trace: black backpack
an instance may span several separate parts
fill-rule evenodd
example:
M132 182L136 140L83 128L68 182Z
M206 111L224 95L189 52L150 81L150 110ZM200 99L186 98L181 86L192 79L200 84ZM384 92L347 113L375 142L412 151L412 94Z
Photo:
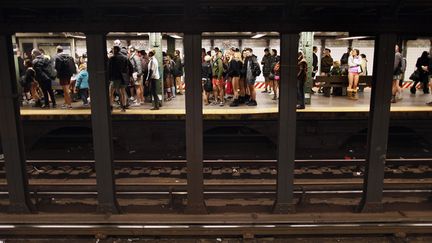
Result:
M258 76L261 74L261 70L259 65L257 61L253 59L251 60L252 64L251 62L252 72L253 76L257 77Z
M71 76L76 73L76 68L74 60L71 56L65 55L60 55L59 58L60 63L59 63L57 67L59 67L58 74L60 75Z

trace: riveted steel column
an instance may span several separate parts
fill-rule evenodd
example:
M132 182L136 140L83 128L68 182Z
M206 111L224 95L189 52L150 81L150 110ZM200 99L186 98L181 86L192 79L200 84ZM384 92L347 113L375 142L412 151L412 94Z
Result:
M382 210L382 201L384 178L384 170L386 158L389 126L391 99L391 93L395 54L395 45L397 42L397 38L396 34L380 34L375 42L374 69L370 107L370 112L367 144L366 167L364 179L363 197L359 209L363 212L376 212Z
M20 94L18 93L12 42L12 36L8 34L2 34L0 37L0 60L3 60L0 69L0 131L5 162L6 177L8 186L9 200L9 211L13 213L28 213L32 207L28 191L28 181L25 166L26 161L22 127L20 114L19 101Z
M107 58L106 35L102 33L91 33L86 35L86 39L88 59L88 66L91 102L93 141L98 197L98 211L105 213L119 213L119 209L116 198L113 157L112 130L111 113L109 105L108 83L107 72Z
M292 33L288 34L281 34L281 74L279 108L279 128L278 151L278 163L277 186L277 196L274 208L274 213L286 213L295 211L293 200L294 172L295 151L296 143L296 115L297 93L297 56L299 45L299 33Z
M187 168L187 213L206 213L203 190L203 114L201 88L201 34L185 34L184 37L185 72L186 92L186 146Z

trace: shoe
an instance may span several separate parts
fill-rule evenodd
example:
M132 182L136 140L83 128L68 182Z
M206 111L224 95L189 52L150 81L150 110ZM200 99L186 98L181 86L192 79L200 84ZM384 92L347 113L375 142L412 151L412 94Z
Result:
M56 108L58 106L56 104L52 104L52 108Z
M238 99L234 99L233 102L228 106L232 107L236 107L239 106L239 100Z
M133 101L131 102L135 101L135 98L134 97L130 97L130 101Z
M272 100L277 100L277 97L275 96L273 96Z
M257 106L257 104L256 100L250 100L247 105L250 106Z
M34 107L41 107L42 105L41 101L39 100L35 102L33 106Z
M391 103L396 103L396 98L394 94L391 99Z
M245 102L245 97L241 96L238 98L239 105L240 104L244 104Z
M222 100L219 104L220 107L223 107L224 106L224 102Z
M121 112L126 112L126 106L121 106Z
M41 106L42 109L49 109L49 105L43 104Z
M132 103L131 106L134 107L140 106L140 103L136 101Z
M426 104L426 105L431 106L432 106L432 101L427 103Z
M411 94L416 94L416 88L415 87L411 87L410 90Z
M297 106L296 104L296 109L305 109L305 106L303 105L298 104Z
M62 109L66 109L67 107L67 105L66 104L62 104L60 108Z
M429 94L430 93L429 90L430 89L422 91L425 93L423 94Z
M265 90L261 91L261 93L267 93L268 92L266 88Z
M72 105L68 105L67 108L68 109L72 109L73 108Z
M155 107L157 106L153 107L149 110L159 110L159 107Z

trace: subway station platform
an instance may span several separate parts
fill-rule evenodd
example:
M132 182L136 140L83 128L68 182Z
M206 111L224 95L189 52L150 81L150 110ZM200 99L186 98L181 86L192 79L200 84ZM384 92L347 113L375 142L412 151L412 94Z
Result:
M307 105L305 110L298 110L298 117L338 117L342 114L350 116L356 116L367 117L369 113L371 89L367 87L359 96L359 100L351 100L344 96L336 96L326 97L321 94L316 93L311 96L311 105ZM278 100L272 100L273 95L260 92L264 89L257 89L257 99L258 105L254 107L243 105L236 107L229 107L230 100L227 101L224 106L214 105L204 105L203 108L204 119L273 119L278 117ZM185 111L185 95L178 95L175 99L163 103L163 107L159 110L155 111L150 110L151 104L147 103L143 105L134 107L132 106L125 112L121 112L118 108L113 110L113 118L126 117L133 117L137 119L184 119ZM81 101L73 103L73 109L64 109L60 108L63 103L62 97L58 97L57 104L57 108L44 109L31 107L31 105L24 105L21 109L21 114L24 119L67 119L75 116L77 119L90 117L91 111L89 107L83 107ZM403 99L392 105L391 108L392 115L412 115L414 114L431 117L432 107L425 104L432 100L432 95L428 94L424 94L419 90L416 95L412 95L407 88L402 95Z

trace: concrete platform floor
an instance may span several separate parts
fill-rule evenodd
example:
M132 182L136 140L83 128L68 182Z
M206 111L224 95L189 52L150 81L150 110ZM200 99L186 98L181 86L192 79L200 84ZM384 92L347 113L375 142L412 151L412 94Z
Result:
M346 98L348 97L336 96L326 97L321 94L312 94L311 105L307 105L305 110L299 110L299 112L369 112L371 89L367 87L363 93L359 93L359 100L353 100ZM257 98L258 106L252 107L244 105L237 107L229 107L230 101L226 102L224 107L217 105L204 105L203 110L204 114L238 114L278 113L278 100L272 100L272 95L265 93L261 93L262 89L257 91ZM185 95L180 95L171 101L165 102L160 110L156 111L150 111L151 105L148 103L140 106L132 107L124 113L118 109L114 109L113 114L156 115L180 115L185 114ZM391 112L427 112L432 111L432 106L427 106L426 103L432 100L432 95L424 94L420 91L415 95L410 94L409 90L404 90L401 100L391 106ZM90 107L83 107L81 101L73 103L73 109L61 109L61 104L63 104L63 99L60 95L57 100L58 105L56 109L48 109L34 108L27 104L21 108L21 115L90 115Z

